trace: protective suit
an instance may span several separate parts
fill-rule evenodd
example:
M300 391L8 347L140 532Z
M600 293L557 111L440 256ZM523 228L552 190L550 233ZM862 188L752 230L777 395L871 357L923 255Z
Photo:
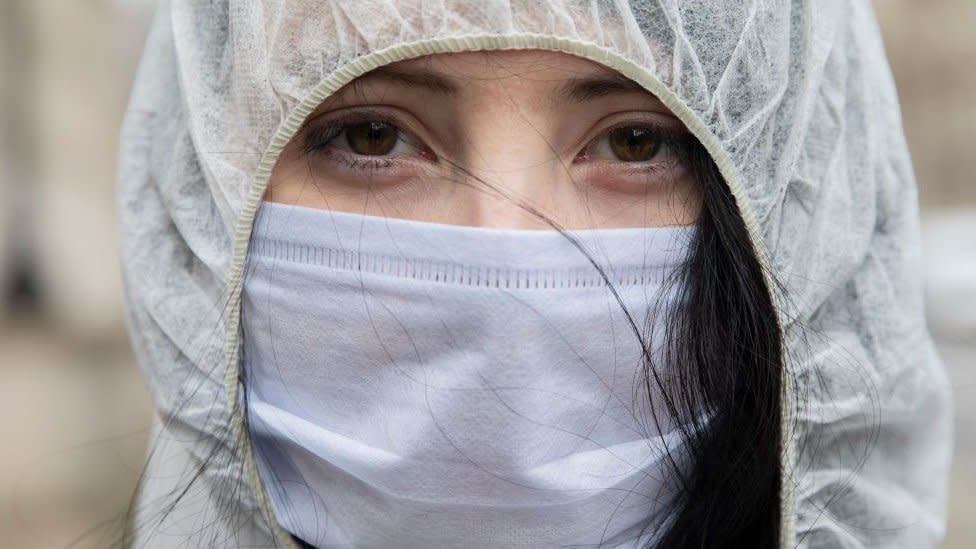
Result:
M547 49L584 57L618 71L659 97L706 147L732 190L771 282L790 357L784 377L783 547L932 547L943 535L951 427L948 385L924 323L919 269L918 217L915 182L900 123L897 98L868 2L505 1L321 1L208 3L173 0L162 3L151 32L123 129L118 194L129 333L158 411L148 468L135 505L133 543L139 547L212 546L295 546L287 532L276 522L255 464L243 419L240 320L242 278L253 222L278 154L310 113L333 91L375 67L428 54L489 49Z

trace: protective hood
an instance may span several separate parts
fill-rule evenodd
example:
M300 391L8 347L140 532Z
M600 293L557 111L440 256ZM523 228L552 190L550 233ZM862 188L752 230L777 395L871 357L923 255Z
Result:
M774 290L780 322L789 337L784 422L783 547L930 547L943 535L951 425L948 385L923 321L916 186L902 131L897 97L869 2L610 0L332 0L198 2L171 0L160 3L123 126L118 195L128 329L157 409L152 451L135 507L134 546L295 546L273 515L254 463L243 418L240 366L240 296L251 227L278 153L322 100L357 76L388 63L435 53L492 49L546 49L581 56L616 70L656 94L707 148L732 190Z

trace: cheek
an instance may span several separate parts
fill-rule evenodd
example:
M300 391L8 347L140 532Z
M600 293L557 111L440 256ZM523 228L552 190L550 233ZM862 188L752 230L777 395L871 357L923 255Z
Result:
M669 212L673 215L674 224L683 225L690 225L696 222L701 212L703 201L703 193L700 184L689 175L675 183L672 187L667 207Z
M702 203L702 193L699 185L689 174L666 183L660 182L643 186L640 190L629 189L626 193L609 186L595 185L582 189L574 200L564 200L562 210L570 210L576 224L612 228L656 227L694 224L700 214Z
M370 192L369 185L354 184L347 178L341 178L323 171L315 159L299 150L291 143L281 154L273 170L263 200L315 208L357 212L362 211Z
M302 200L303 195L317 194L308 192L306 187L311 180L308 166L289 146L282 152L273 170L264 195L264 200L274 202L303 205Z
M428 209L443 210L448 208L437 206L445 202L442 196L444 186L430 183L441 179L432 175L428 177L408 176L397 178L341 175L327 166L328 162L322 159L317 159L290 145L282 153L273 170L263 198L267 201L320 209L411 219L423 219L429 216Z
M358 192L352 192L348 189L339 188L328 179L320 176L306 156L286 149L280 157L272 172L264 197L267 201L320 209L328 209L346 211L356 211L357 206L361 209L363 201Z

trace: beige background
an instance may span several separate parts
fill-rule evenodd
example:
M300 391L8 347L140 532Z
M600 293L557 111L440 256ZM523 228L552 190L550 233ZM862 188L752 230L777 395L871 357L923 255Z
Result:
M145 451L151 404L123 334L112 195L118 128L146 27L151 0L0 0L0 247L0 285L21 288L0 298L0 489L0 547L107 547L118 533L123 511L138 477ZM976 140L976 71L972 70L976 51L976 1L879 0L875 3L903 105L905 125L919 180L925 231L928 299L931 325L953 381L957 406L957 441L946 548L976 547L976 527L971 521L976 483L976 315L976 241L976 155L971 150Z

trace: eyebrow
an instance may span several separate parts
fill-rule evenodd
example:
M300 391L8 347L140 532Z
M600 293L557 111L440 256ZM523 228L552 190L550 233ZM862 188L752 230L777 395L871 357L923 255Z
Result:
M649 93L645 88L628 78L618 75L600 76L571 79L557 88L556 95L568 101L580 103L616 94L631 93Z
M402 70L383 65L365 74L362 78L386 80L394 83L423 88L432 93L451 96L458 94L459 88L451 79L435 72L421 69L413 70Z
M557 87L552 99L559 98L566 101L580 103L616 94L631 93L649 93L644 87L621 75L604 75L581 78L573 78ZM364 75L364 78L385 80L396 83L425 89L429 92L446 96L456 96L459 92L459 86L452 79L437 72L421 69L405 70L384 66L375 69Z

